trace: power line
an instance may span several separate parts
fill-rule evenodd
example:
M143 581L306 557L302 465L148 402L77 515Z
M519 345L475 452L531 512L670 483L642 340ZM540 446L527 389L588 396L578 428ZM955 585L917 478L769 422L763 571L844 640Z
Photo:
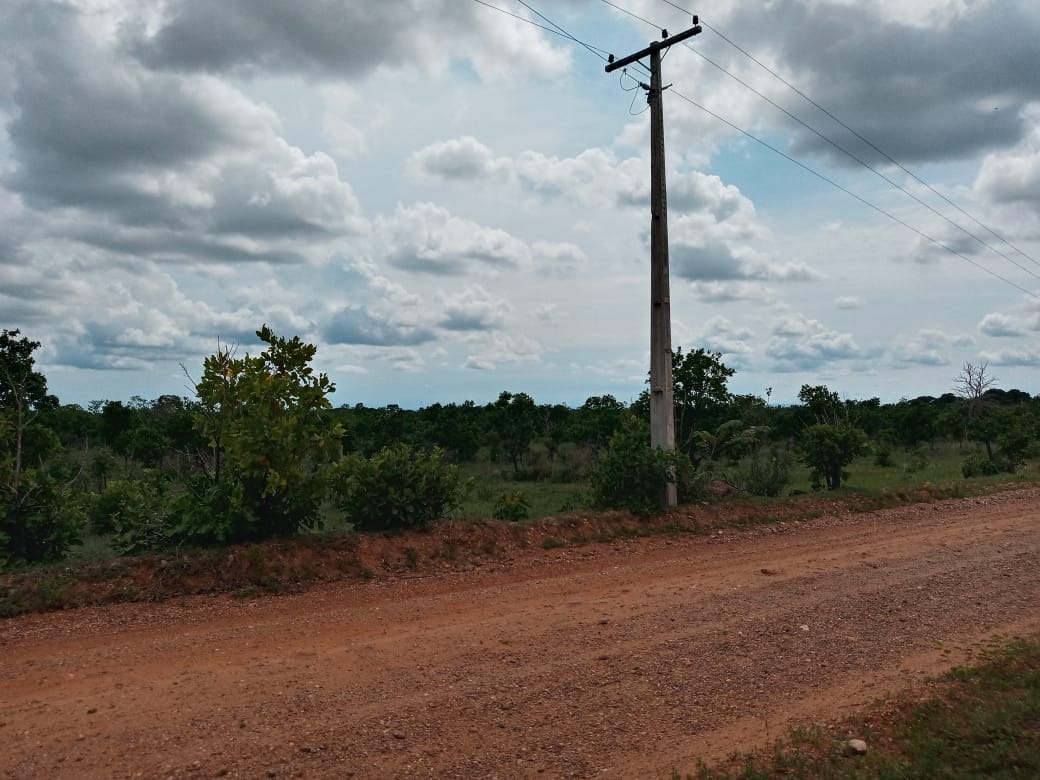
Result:
M549 19L523 0L515 0L521 5L551 26L547 26L505 9L501 8L483 0L473 0L478 4L506 15L542 30L567 39L581 46L605 62L609 53L604 49L594 46L578 38L570 33L561 26Z
M1040 294L1035 293L981 264L926 233L916 228L897 216L870 201L802 162L740 127L673 88L671 92L677 97L685 101L753 141L781 156L816 177L842 191L868 207L892 220L938 247L954 255L1033 298L1040 300Z
M685 43L687 48L699 57L734 80L849 158L903 193L908 197L968 236L982 246L991 251L1026 273L1040 280L1040 274L1014 260L1002 251L983 240L906 188L843 146L809 124L731 72L690 45Z
M745 49L733 41L715 27L701 20L701 24L712 31L721 39L781 82L798 95L884 158L897 167L914 180L1003 243L1021 255L1035 264L1040 265L1039 261L982 222L951 199L914 173L897 160L812 98L777 72L755 57ZM999 254L1010 262L1017 264L1005 255L986 244L959 225L944 217L948 221L970 235L976 240ZM671 7L688 14L691 12L669 0L660 0Z
M562 37L567 37L558 31L537 23L520 15L494 5L484 0L472 0L478 4L499 12L511 17L517 20Z
M1024 287L981 264L926 233L914 227L907 222L873 203L781 150L747 131L676 90L671 91L678 97L730 127L734 130L784 158L821 180L842 191L868 207L885 216L936 246L954 255L1025 294L1030 297L1040 300L1040 296ZM516 0L523 6L555 28L546 27L536 22L493 5L483 0L473 0L481 5L508 15L518 20L565 38L584 47L591 53L601 59L606 60L605 51L584 42L536 10L523 0ZM605 4L656 29L661 29L658 25L608 0L600 0ZM714 28L701 21L701 24L719 34ZM685 12L682 8L672 3L667 4ZM642 66L644 70L649 70L641 63L635 63ZM1028 258L1029 256L1015 248L1022 254ZM998 234L997 239L1004 240ZM865 163L861 164L869 168ZM1014 247L1005 240L1008 245ZM736 45L727 40L732 45ZM807 96L806 99L812 101ZM1023 268L1016 263L1019 268ZM851 132L856 133L849 128Z

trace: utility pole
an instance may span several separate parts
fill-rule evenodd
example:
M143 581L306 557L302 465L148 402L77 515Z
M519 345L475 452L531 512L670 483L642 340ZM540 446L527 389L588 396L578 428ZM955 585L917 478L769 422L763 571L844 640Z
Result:
M662 40L653 42L647 48L616 61L612 54L605 70L609 73L649 56L651 77L650 84L639 83L646 91L651 114L651 344L650 393L651 447L671 451L675 449L670 301L670 286L663 97L664 88L661 76L661 51L702 32L695 15L692 28L671 37L662 29ZM677 492L674 480L663 485L664 506L677 506Z

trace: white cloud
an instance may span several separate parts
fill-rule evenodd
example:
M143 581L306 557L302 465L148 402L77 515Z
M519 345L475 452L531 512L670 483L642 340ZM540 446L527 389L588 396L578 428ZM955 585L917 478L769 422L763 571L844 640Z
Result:
M1023 326L1018 323L1016 319L1006 315L998 313L992 313L986 315L980 322L978 326L979 331L986 335L994 337L1017 337L1025 335L1025 330Z
M798 315L788 315L777 318L772 327L773 336L766 344L765 353L772 361L773 369L780 372L811 370L830 362L862 359L875 354L876 350L867 350L859 346L852 334L830 330L817 320Z
M478 269L489 270L513 268L526 264L531 258L532 250L526 243L500 229L485 227L453 215L446 209L431 203L421 203L411 206L399 206L391 217L378 218L375 228L381 243L387 247L386 256L390 264L406 271L445 275L455 275Z
M484 331L501 329L505 322L505 318L511 308L505 301L495 300L481 285L471 285L457 294L441 294L444 306L443 319L438 323L439 327L453 331Z
M476 370L493 370L503 365L541 362L542 348L538 342L524 335L510 335L498 333L491 333L481 348L470 354L465 360L464 367Z
M1034 367L1040 366L1040 349L1033 347L1016 348L982 351L982 359L990 364L998 366L1011 366Z

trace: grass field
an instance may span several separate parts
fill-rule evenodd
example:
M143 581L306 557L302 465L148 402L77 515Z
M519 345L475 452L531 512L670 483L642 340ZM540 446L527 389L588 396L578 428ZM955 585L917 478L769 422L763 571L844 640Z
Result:
M840 492L872 495L897 494L929 485L959 485L979 487L1019 480L1040 480L1040 461L1031 461L1014 475L1004 473L991 476L966 479L961 474L962 461L975 449L945 442L914 453L897 450L891 454L891 466L878 466L872 454L858 458L848 468L850 478ZM512 479L510 467L503 464L481 462L462 466L463 477L471 483L467 496L457 514L460 518L478 520L492 518L496 500L504 494L521 493L529 506L528 519L535 519L578 509L591 508L588 482L519 481ZM797 491L808 492L812 490L809 469L795 460L791 472L791 479L785 492ZM723 479L734 472L735 468L722 467L718 473Z
M699 765L693 773L672 772L672 780L765 780L772 778L851 780L913 780L987 778L1040 778L1040 641L997 637L989 642L972 665L957 668L934 683L924 700L897 699L877 703L861 716L852 718L826 731L815 727L794 729L768 751L743 756L735 755L721 766ZM853 754L847 743L853 735L867 743L866 754Z

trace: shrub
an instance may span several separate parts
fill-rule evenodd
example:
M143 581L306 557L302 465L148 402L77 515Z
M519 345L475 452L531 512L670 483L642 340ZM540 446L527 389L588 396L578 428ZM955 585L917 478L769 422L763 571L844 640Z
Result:
M1000 465L989 458L984 454L979 451L968 456L962 463L961 470L962 474L965 478L969 478L981 476L991 476L1000 473L1001 469Z
M398 444L384 449L369 459L355 456L344 458L336 470L333 487L338 506L346 513L358 531L389 531L413 528L424 529L454 509L461 500L458 466L445 463L441 449L435 449L427 454L405 444Z
M592 500L595 505L604 508L627 509L637 516L644 517L659 513L665 509L663 487L671 478L676 483L680 502L688 501L697 490L698 482L688 456L684 453L651 448L647 425L631 419L611 439L610 447L590 472Z
M1023 427L1017 427L1004 431L997 439L997 445L999 449L999 464L1003 470L1012 473L1027 462L1034 443L1030 432Z
M521 492L504 493L497 499L493 509L493 518L500 520L517 522L528 518L530 505Z
M874 464L880 467L885 468L893 466L892 457L892 448L888 443L881 442L874 444Z
M921 447L917 447L912 452L909 460L904 466L904 471L909 474L917 473L925 469L928 463L928 458L925 450Z
M856 457L868 449L868 441L865 433L860 429L845 423L832 424L819 423L805 428L799 441L800 459L810 467L813 487L817 489L823 482L828 489L837 489L849 477L845 467Z
M773 446L755 451L745 460L737 474L735 480L742 489L752 495L774 497L781 495L790 481L790 473L793 459L791 455L774 444Z
M162 548L170 543L174 533L174 520L170 507L166 481L157 475L150 479L142 480L124 480L111 482L104 491L95 496L88 511L92 528L99 534L113 533L112 547L122 554L134 553Z
M78 507L60 487L54 478L45 472L28 469L21 473L17 489L5 491L0 498L0 569L8 562L39 562L60 560L71 546L79 541L82 517Z

